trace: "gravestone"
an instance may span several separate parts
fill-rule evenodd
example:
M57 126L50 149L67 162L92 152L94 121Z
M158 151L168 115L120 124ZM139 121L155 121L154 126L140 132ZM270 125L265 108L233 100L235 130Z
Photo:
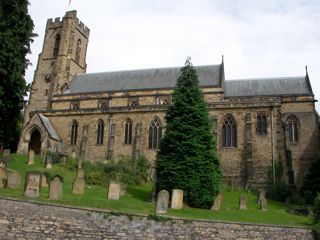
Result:
M259 191L259 194L257 200L257 204L260 204L261 199L266 197L266 190L262 189Z
M239 210L246 210L247 208L247 196L243 194L240 196L239 203Z
M35 198L39 196L41 184L41 173L39 172L27 172L26 176L24 194L25 196Z
M114 200L118 200L120 197L120 191L121 187L120 184L113 181L110 181L108 192L108 199Z
M157 201L156 209L156 213L162 214L167 212L169 202L169 198L170 196L169 192L165 190L161 190L158 194Z
M2 163L3 163L5 168L6 168L9 162L10 158L10 149L5 149L3 150Z
M13 170L11 170L8 172L7 187L10 188L18 188L20 184L20 175L17 171Z
M215 197L213 206L212 206L211 210L220 210L221 205L223 198L221 193L220 193Z
M264 196L264 198L261 198L260 201L260 209L263 211L267 211L267 200Z
M34 163L34 158L35 154L34 150L30 148L28 152L28 165L33 165Z
M6 184L8 175L7 176L7 171L4 167L0 167L0 188L4 188Z
M50 182L50 191L49 200L62 200L62 183L59 177L55 176Z
M84 192L85 183L84 174L84 169L80 168L77 169L77 174L75 179L74 180L72 193L75 194L83 194Z
M42 174L41 177L41 187L48 187L49 186L47 176L44 174Z
M45 159L45 168L47 169L51 169L52 167L52 155L50 155L46 154Z
M126 184L122 183L120 185L120 197L125 195L126 194L127 186Z
M183 206L183 190L179 189L173 189L172 191L171 204L171 208L174 209L181 209Z

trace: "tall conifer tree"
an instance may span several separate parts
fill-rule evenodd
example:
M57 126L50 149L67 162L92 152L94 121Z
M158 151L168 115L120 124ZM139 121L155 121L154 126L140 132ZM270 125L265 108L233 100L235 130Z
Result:
M29 64L29 62L26 56L30 51L30 44L34 36L33 31L33 22L28 13L28 8L29 2L26 0L1 0L0 3L0 82L1 80L0 89L0 142L7 148L17 136L17 127L19 119L22 116L20 112L23 106L23 97L25 96L27 88L24 76L25 74L25 70Z
M185 65L181 70L181 74L177 81L176 88L173 93L172 104L168 109L165 117L167 125L165 134L160 143L160 147L156 161L157 191L164 189L170 191L175 188L179 188L184 190L186 194L187 200L190 206L202 208L210 208L213 202L214 196L218 194L220 187L221 174L219 168L219 162L211 129L211 123L206 104L204 100L202 92L199 87L199 83L196 71L188 58Z

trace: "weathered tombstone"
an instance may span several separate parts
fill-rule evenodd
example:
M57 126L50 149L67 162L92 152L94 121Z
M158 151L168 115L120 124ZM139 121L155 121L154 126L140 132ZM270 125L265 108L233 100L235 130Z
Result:
M11 170L8 172L7 187L10 188L18 188L20 184L20 175L17 171L13 170Z
M41 177L41 187L48 187L49 186L48 181L46 174L42 174Z
M239 209L242 210L246 210L247 208L247 196L243 194L240 196L239 203Z
M211 210L220 210L221 205L223 198L221 193L220 193L215 197L213 206L212 206Z
M62 183L59 177L57 176L50 181L50 191L49 200L62 200Z
M67 161L67 155L61 155L61 161L62 165L65 165Z
M34 159L35 153L33 149L29 149L28 154L28 165L33 165L34 163Z
M46 154L45 159L45 168L47 169L51 169L52 167L52 155Z
M125 195L126 194L127 186L126 184L122 183L120 185L120 197Z
M78 167L77 172L76 178L84 178L84 169L83 168L79 168Z
M108 199L114 200L118 200L120 197L120 191L121 187L120 184L112 181L110 181L108 192Z
M73 191L72 189L73 194L83 194L84 192L85 183L84 174L84 169L80 168L77 169L77 174L75 179L74 180L73 187Z
M179 189L173 189L172 191L171 204L171 208L174 209L181 209L183 206L183 190Z
M0 188L4 188L7 180L7 170L5 168L1 167L0 168Z
M41 173L39 172L27 172L26 177L25 184L24 195L28 197L32 197L34 198L39 196L41 184Z
M265 189L261 189L259 192L259 194L257 200L257 204L260 204L261 199L266 197L266 190Z
M169 192L165 190L161 190L158 194L157 201L156 209L156 213L163 214L161 213L166 213L167 211L168 206L169 202L169 198L170 196Z
M10 158L10 149L4 149L3 152L2 161L4 165L5 169L6 168L9 162Z
M267 211L267 200L264 196L264 198L261 198L260 201L260 209L263 211Z

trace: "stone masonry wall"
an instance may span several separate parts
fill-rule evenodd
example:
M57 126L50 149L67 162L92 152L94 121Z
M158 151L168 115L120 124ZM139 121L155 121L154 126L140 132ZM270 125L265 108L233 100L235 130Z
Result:
M224 239L259 240L266 239L270 240L274 239L281 240L312 240L314 239L311 229L300 228L234 223L193 220L173 219L165 221L156 221L151 219L146 216L137 216L115 215L101 211L39 204L12 200L0 199L0 239L211 239L220 240Z

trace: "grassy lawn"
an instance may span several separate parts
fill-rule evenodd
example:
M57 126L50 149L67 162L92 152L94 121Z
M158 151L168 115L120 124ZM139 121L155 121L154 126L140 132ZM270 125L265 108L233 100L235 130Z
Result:
M42 172L49 172L52 176L58 174L64 177L63 188L63 201L52 201L48 200L49 192L49 188L41 188L40 197L31 200L41 202L98 208L127 213L154 214L155 204L148 201L152 191L152 183L147 183L141 186L128 186L126 195L117 200L108 200L106 196L107 186L90 186L86 185L84 195L76 195L72 194L72 185L76 172L71 171L60 165L53 165L53 169L45 169L38 156L33 166L27 166L27 156L12 154L8 168L16 170L21 174L21 183L19 188L15 189L0 189L0 196L29 200L31 199L23 196L24 180L27 171L35 170ZM237 190L232 192L227 188L223 188L223 201L221 210L215 211L191 208L186 208L179 210L170 209L166 215L178 217L198 219L205 219L226 221L259 223L268 224L302 226L311 226L311 219L307 217L292 215L286 212L287 206L279 202L268 200L268 211L261 211L256 203L256 197L253 193ZM237 210L239 198L242 193L246 193L248 197L248 210Z

